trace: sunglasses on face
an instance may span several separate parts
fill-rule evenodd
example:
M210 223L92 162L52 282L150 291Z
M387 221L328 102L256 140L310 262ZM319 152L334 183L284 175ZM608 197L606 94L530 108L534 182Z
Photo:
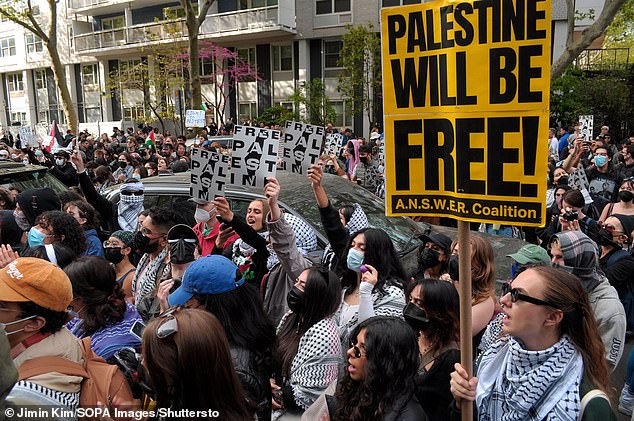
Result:
M518 301L522 301L537 305L543 306L547 306L557 308L557 306L542 300L530 296L522 293L517 289L511 287L511 284L505 283L502 289L502 296L507 296L505 295L510 294L511 300L514 303Z
M603 224L602 227L611 234L622 233L622 231L618 230L617 230L615 226L611 224Z
M145 193L142 191L122 191L121 194L126 196L130 196L132 195L137 196L141 196Z
M354 350L353 351L353 354L355 358L361 358L365 356L357 345L356 341L355 340L351 340L350 343L350 349Z

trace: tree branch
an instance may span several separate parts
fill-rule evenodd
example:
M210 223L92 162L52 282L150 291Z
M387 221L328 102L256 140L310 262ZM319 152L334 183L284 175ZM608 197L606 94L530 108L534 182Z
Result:
M34 26L26 22L14 11L12 11L3 7L0 7L0 15L5 17L11 21L21 26L39 37L46 42L48 39L45 40L46 36L36 22L34 23L38 26Z
M197 24L199 28L203 23L206 18L208 10L214 2L216 0L204 0L201 6L199 2L199 11L197 19Z
M593 23L593 24L584 30L580 38L567 47L563 53L552 66L551 71L551 80L559 77L581 52L585 49L596 39L603 34L610 23L626 0L606 0L602 11L600 15Z
M575 0L566 0L567 10L567 19L568 25L567 30L566 45L566 49L572 45L574 38L574 32L576 21L576 15Z

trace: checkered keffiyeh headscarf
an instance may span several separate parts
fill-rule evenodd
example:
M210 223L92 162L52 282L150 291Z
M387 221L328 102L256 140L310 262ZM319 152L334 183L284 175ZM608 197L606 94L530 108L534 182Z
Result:
M138 217L140 213L144 211L144 195L137 196L133 195L126 195L120 194L120 201L118 205L118 221L119 225L123 230L130 231L136 231L138 227ZM140 182L135 183L125 183L120 185L120 193L127 190L132 191L139 191L144 192L144 185Z
M598 266L599 253L597 244L586 235L580 231L565 231L553 235L549 243L556 237L559 241L565 265L563 268L571 272L579 278L585 290L589 292L595 289L602 279Z

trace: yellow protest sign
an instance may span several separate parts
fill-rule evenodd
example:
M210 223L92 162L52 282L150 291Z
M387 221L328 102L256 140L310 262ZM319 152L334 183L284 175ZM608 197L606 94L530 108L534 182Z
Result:
M428 3L382 9L382 54L385 127L386 211L388 215L448 216L461 220L531 226L544 225L548 148L547 139L549 116L551 2L546 0L482 0L465 2L441 0Z

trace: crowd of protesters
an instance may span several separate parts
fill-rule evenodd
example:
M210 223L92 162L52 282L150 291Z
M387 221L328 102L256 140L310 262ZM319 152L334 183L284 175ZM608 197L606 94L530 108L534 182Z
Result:
M475 370L471 378L460 364L459 243L438 231L422 235L416 271L407 274L388 233L371 225L358 202L335 208L322 182L326 173L345 178L379 197L383 190L383 167L379 157L383 136L374 128L366 140L342 128L340 148L309 168L304 187L312 191L328 245L322 256L316 259L317 233L300 217L282 211L278 202L285 173L267 179L261 198L251 201L244 215L238 215L223 196L210 201L195 199L194 225L190 227L176 209L145 206L144 178L188 171L192 148L213 148L229 154L216 136L231 136L235 125L230 121L176 137L146 126L95 136L69 133L57 149L19 147L15 138L0 147L0 158L45 166L69 189L59 195L46 187L24 190L0 188L0 321L5 333L0 333L0 396L5 407L56 405L73 410L93 402L104 408L146 410L148 418L161 418L157 410L217 411L222 420L459 420L462 401L473 401L478 419L613 420L609 376L622 358L627 331L634 320L634 297L630 280L634 262L630 252L634 227L634 143L613 144L607 131L588 145L575 132L558 140L551 130L548 223L545 229L521 232L530 243L505 257L513 262L511 279L497 279L494 251L486 236L471 235L472 329ZM95 390L88 382L96 360L115 368L123 380L114 396L94 400ZM630 414L634 405L634 356L632 352L618 410ZM485 225L481 230L516 236L516 227ZM120 201L114 204L102 195L108 189L119 189ZM338 131L328 124L326 133Z

